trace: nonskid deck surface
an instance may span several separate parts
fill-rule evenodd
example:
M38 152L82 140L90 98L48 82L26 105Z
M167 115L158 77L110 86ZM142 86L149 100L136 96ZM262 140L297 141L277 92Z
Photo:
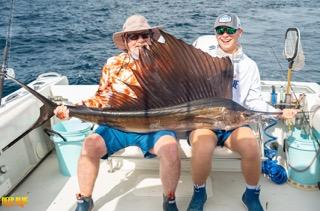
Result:
M95 210L112 211L124 211L138 209L142 211L147 210L162 211L162 190L157 170L137 170L123 167L123 168L112 173L108 173L107 162L101 162L99 175L97 179L93 196L95 204ZM22 210L35 211L39 211L48 210L52 211L61 210L74 210L76 201L75 198L75 193L78 189L76 177L65 177L59 174L55 153L53 151L46 159L11 195L14 196L28 196L29 202ZM307 191L294 188L287 184L283 185L277 185L271 182L261 174L261 200L265 210L276 211L290 210L291 211L318 211L320 206L320 191ZM208 199L204 210L231 211L244 211L245 209L240 199L244 189L244 182L241 172L212 172L207 182L207 187ZM186 210L192 194L192 185L191 176L189 171L182 171L176 195L179 210ZM20 211L21 207L12 207L11 211ZM143 159L138 162L149 162Z

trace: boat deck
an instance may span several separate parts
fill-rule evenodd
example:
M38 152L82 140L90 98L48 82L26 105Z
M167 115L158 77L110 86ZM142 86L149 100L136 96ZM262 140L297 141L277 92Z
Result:
M115 211L125 211L134 209L160 211L162 210L162 190L157 170L145 170L134 168L135 162L149 162L148 160L143 159L136 161L129 161L113 173L109 173L106 161L101 161L99 174L96 183L93 195L95 205L94 210ZM28 203L22 210L39 211L48 210L52 211L63 210L74 210L76 202L75 198L75 194L78 189L76 176L68 177L62 176L59 172L55 151L53 151L29 176L10 196L28 196ZM261 175L260 183L262 188L261 195L261 200L265 210L276 211L290 210L291 211L318 211L320 206L320 191L311 191L301 190L291 186L289 184L277 185L269 181L269 179ZM240 198L244 189L244 182L241 172L227 172L213 171L207 182L207 189L208 199L206 204L204 210L233 211L237 211L246 210L243 205ZM192 194L192 183L190 173L191 172L183 169L176 194L177 198L177 203L179 210L186 210ZM9 211L21 211L21 207L11 207ZM188 165L190 161L186 161L181 165Z

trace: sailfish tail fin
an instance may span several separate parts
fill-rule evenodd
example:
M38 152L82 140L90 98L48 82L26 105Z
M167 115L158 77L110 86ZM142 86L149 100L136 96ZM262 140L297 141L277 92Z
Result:
M29 92L35 97L40 100L43 104L43 105L40 110L40 114L38 120L27 130L30 131L40 126L54 115L54 113L53 111L58 105L54 102L50 100L41 94L30 87L26 85L18 80L6 74L4 74L5 76L6 77L13 81L21 86Z
M43 102L43 106L40 109L40 113L38 119L33 124L33 125L28 128L25 132L20 135L14 140L9 144L11 145L17 142L18 141L31 131L36 128L42 125L55 114L54 113L53 111L56 106L57 108L57 104L47 98L30 87L26 85L18 80L4 73L0 73L3 74L8 78L21 86L37 98L42 102Z

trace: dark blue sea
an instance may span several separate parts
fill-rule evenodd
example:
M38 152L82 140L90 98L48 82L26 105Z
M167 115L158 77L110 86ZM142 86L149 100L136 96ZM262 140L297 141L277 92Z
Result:
M100 71L107 58L119 53L112 41L112 33L121 30L124 20L132 14L139 13L147 17L151 25L163 25L165 30L189 43L193 42L198 36L213 33L213 22L218 15L225 12L237 13L241 19L245 32L241 39L245 52L258 63L262 80L285 80L288 63L282 55L284 44L284 35L288 27L299 27L301 34L301 40L306 60L304 69L293 74L293 80L320 82L320 1L286 0L270 0L266 1L254 0L223 1L201 0L152 0L147 1L129 0L114 1L106 0L15 0L12 33L12 40L9 58L9 67L14 68L18 79L26 83L30 82L36 78L39 74L53 71L66 75L69 79L70 84L97 84L100 76ZM0 63L2 61L9 18L10 4L11 0L0 0ZM4 96L20 87L10 82L5 80L4 89Z

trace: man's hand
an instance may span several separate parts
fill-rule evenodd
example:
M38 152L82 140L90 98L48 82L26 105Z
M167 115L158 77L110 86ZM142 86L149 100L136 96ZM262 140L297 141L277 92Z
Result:
M70 119L69 114L69 110L65 105L61 105L59 106L54 110L54 114L60 119L62 120L66 120Z
M85 104L83 103L85 102L81 101L77 103L75 103L75 106L81 106Z
M282 115L279 117L285 120L289 120L294 118L298 112L300 110L296 109L283 109L282 111Z

